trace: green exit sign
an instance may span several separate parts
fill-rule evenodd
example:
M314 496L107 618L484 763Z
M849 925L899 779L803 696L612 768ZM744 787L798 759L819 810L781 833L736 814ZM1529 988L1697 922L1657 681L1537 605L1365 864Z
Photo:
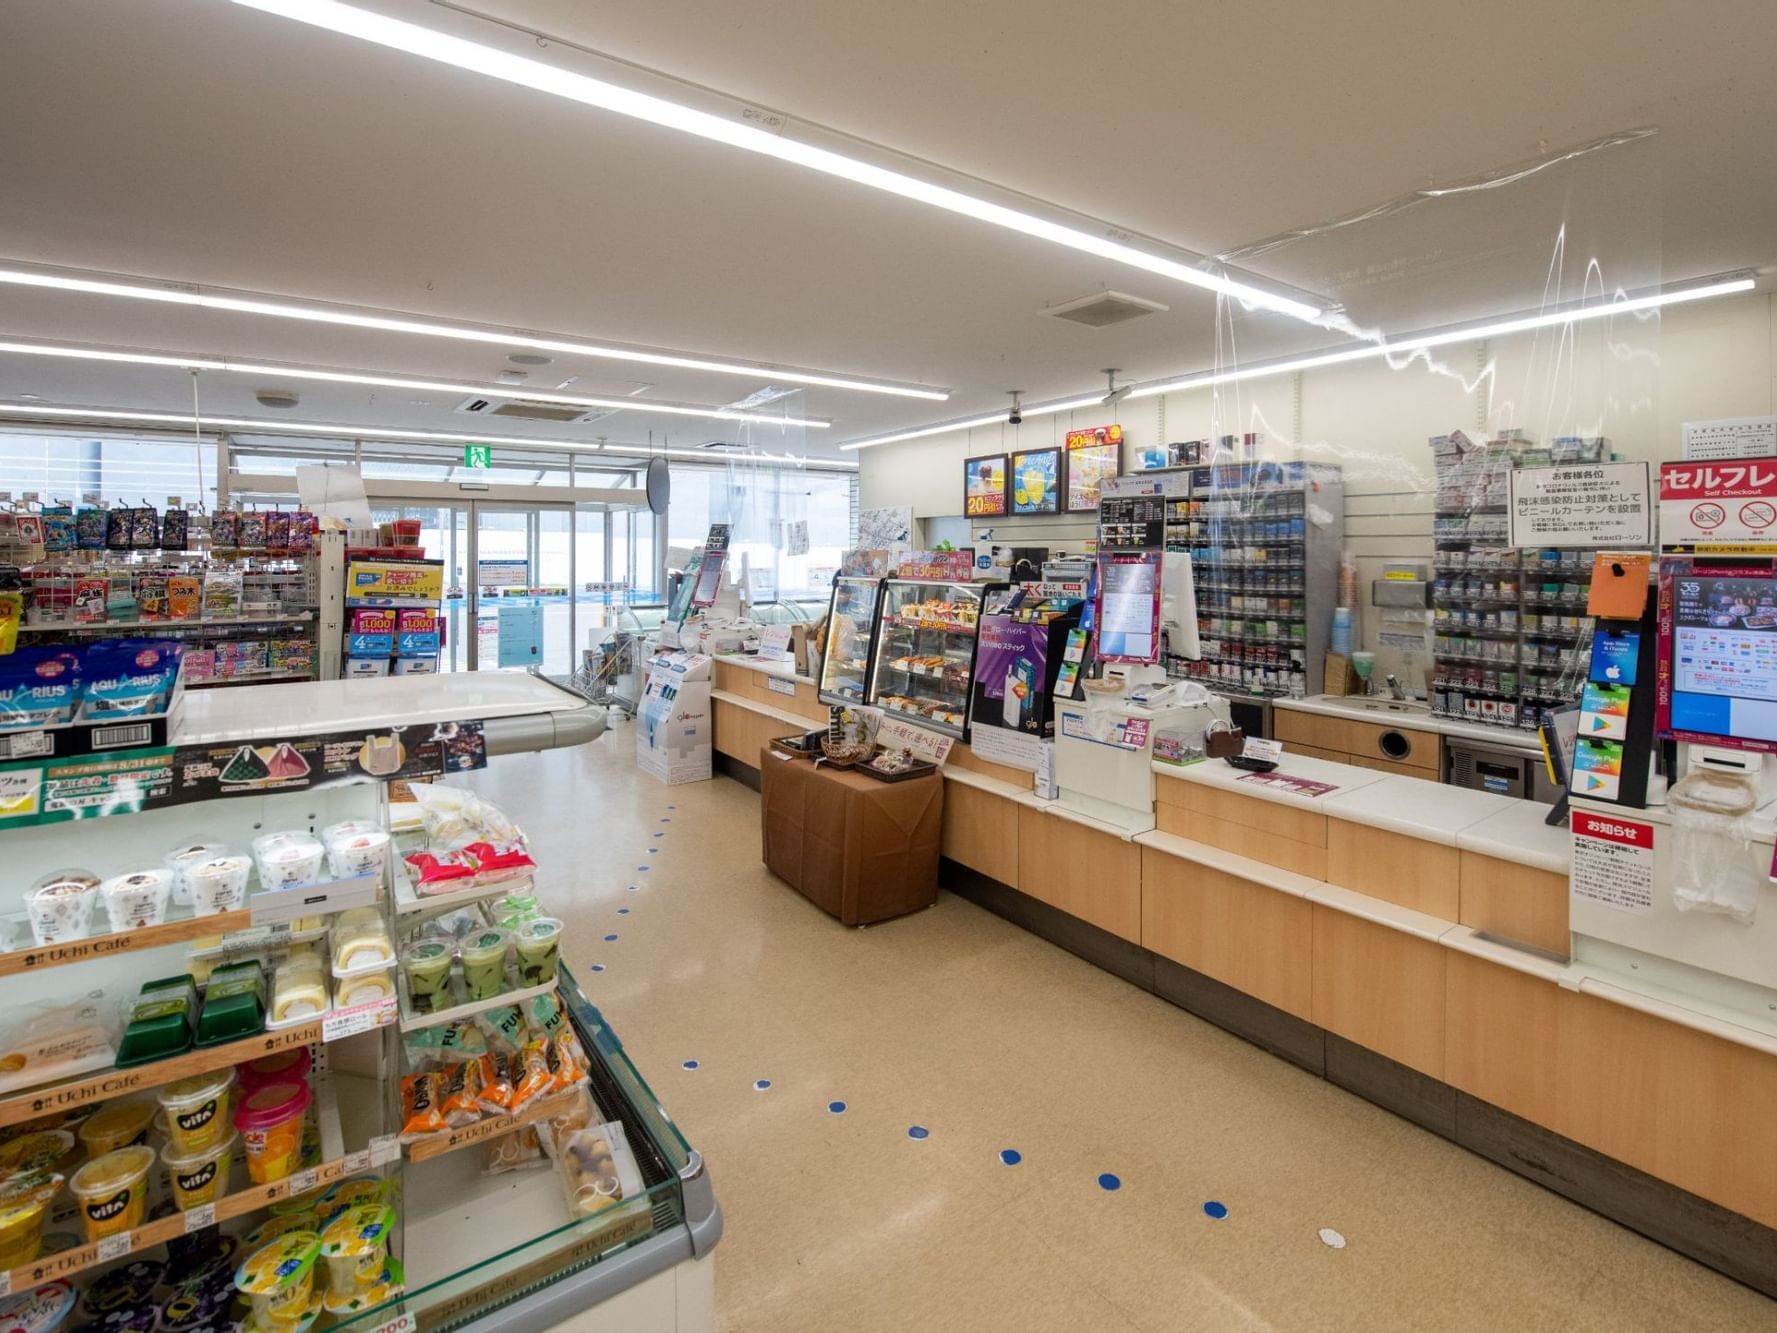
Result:
M491 469L491 446L487 444L467 444L465 448L464 467L472 469Z

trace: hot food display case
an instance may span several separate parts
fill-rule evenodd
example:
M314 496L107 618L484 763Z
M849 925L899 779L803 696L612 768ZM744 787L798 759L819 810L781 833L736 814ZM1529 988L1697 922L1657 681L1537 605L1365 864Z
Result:
M868 692L870 657L875 641L878 612L881 603L882 581L874 578L839 576L834 581L827 621L826 639L821 645L822 658L818 697L828 705L855 706L864 703Z
M0 937L0 1327L154 1329L542 1330L577 1315L577 1327L708 1327L710 1265L701 1263L722 1223L701 1164L560 958L562 924L538 895L537 866L514 812L478 797L466 774L524 751L588 742L604 729L603 711L533 675L409 676L246 688L191 696L163 745L0 764L0 830L15 885Z
M983 598L990 591L1005 589L1008 585L889 579L884 581L875 653L871 668L869 702L890 714L959 738L966 735Z

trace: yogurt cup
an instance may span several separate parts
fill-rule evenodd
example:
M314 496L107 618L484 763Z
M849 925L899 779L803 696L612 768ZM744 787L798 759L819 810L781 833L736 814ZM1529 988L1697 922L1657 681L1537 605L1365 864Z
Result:
M79 1314L86 1319L97 1321L107 1314L115 1311L152 1304L152 1294L165 1278L165 1266L155 1261L139 1260L111 1270L91 1282L80 1297Z
M244 906L251 864L247 856L223 852L187 866L183 878L188 890L188 900L195 916L204 917L237 910Z
M21 1333L51 1333L63 1324L74 1307L76 1298L72 1285L63 1279L0 1300L0 1328L21 1330Z
M222 1322L233 1297L233 1290L211 1291L187 1287L174 1295L160 1307L155 1327L158 1333L209 1333Z
M249 1254L236 1271L235 1288L250 1299L255 1327L269 1330L292 1328L307 1317L314 1292L314 1270L321 1248L320 1238L313 1231L292 1231L280 1236Z
M219 840L200 838L173 848L163 857L163 864L173 875L172 901L177 905L190 906L193 900L186 872L190 866L227 854L227 847Z
M156 1104L145 1096L114 1101L101 1107L82 1124L79 1130L80 1141L91 1158L97 1158L129 1146L139 1146L146 1143L148 1131L156 1110Z
M341 1181L325 1190L316 1211L324 1225L347 1210L388 1202L390 1192L387 1183L376 1177L359 1176Z
M454 952L450 944L434 939L423 939L409 946L402 955L402 969L407 979L409 999L413 1010L420 1014L429 1014L450 1006L449 981Z
M262 887L274 891L312 883L319 878L326 850L321 842L306 832L282 832L263 836L254 840L253 849Z
M459 949L466 996L470 1000L485 1000L499 994L505 988L505 966L511 935L507 930L489 928L471 934L460 942Z
M556 979L559 957L560 939L564 924L560 919L542 917L526 922L514 929L512 933L521 987L532 987L544 985Z
M77 1142L74 1134L64 1130L44 1130L28 1133L0 1147L0 1176L9 1176L15 1173L59 1171L71 1164Z
M336 1216L321 1233L321 1253L327 1264L329 1291L345 1293L363 1291L377 1284L384 1270L388 1255L388 1243L395 1215L387 1203L373 1203L350 1208Z
M119 875L104 882L100 889L113 933L164 923L174 878L172 872L163 868L150 868Z
M370 1286L362 1290L341 1292L330 1288L324 1295L324 1307L327 1312L343 1320L379 1306L402 1295L405 1289L404 1272L399 1262L391 1256L387 1258L381 1271Z
M268 1083L306 1081L312 1066L312 1056L308 1047L301 1046L258 1059L238 1068L239 1084L244 1094Z
M170 1145L162 1155L173 1200L179 1211L184 1212L213 1203L227 1192L231 1167L239 1145L239 1135L230 1128L225 1137L203 1150L186 1153Z
M99 878L88 871L77 869L64 869L39 878L23 896L36 944L41 947L85 938L89 932L95 904L99 896Z
M229 1113L236 1078L233 1068L192 1077L162 1087L158 1092L158 1102L164 1108L170 1149L182 1155L200 1154L214 1147L225 1138L233 1136Z
M286 1178L300 1163L303 1123L312 1095L307 1083L285 1082L265 1085L244 1096L234 1115L235 1126L240 1132L251 1179L256 1184L267 1184Z
M89 1243L138 1228L146 1218L149 1176L156 1159L154 1150L144 1146L131 1146L98 1156L75 1172L67 1185L77 1200L79 1212Z
M309 1213L296 1213L284 1215L275 1214L246 1234L242 1241L242 1253L251 1254L282 1236L294 1232L315 1230L316 1219Z
M36 1172L13 1177L0 1186L0 1269L9 1270L32 1262L40 1256L43 1230L53 1204L65 1182L60 1174Z
M380 871L386 861L390 840L389 834L377 827L337 834L327 840L326 847L330 872L337 878L348 878Z

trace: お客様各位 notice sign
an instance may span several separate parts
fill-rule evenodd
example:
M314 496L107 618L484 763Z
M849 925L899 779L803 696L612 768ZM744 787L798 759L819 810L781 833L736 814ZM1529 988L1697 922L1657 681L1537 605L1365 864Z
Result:
M1510 544L1523 547L1588 548L1649 546L1653 541L1651 491L1648 465L1638 463L1610 463L1517 469L1510 474Z

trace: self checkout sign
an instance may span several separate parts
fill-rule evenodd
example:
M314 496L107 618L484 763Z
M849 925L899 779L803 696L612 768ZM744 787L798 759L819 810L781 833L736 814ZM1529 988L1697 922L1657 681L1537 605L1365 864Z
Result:
M1660 471L1660 535L1663 548L1701 552L1766 552L1777 543L1777 457L1731 461L1663 464Z

